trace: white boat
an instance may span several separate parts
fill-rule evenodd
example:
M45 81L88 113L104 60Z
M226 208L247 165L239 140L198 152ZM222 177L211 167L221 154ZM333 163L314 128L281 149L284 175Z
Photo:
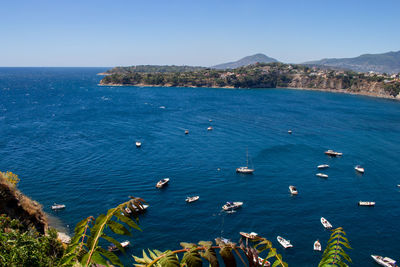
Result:
M142 208L138 208L137 206L133 206L135 212L143 212L150 206L146 204L144 204L140 207ZM132 212L131 208L127 207L124 208L126 209L124 209L127 214L132 214Z
M135 145L136 143L136 147L139 147L137 148L141 147L142 144L140 143L142 142L136 141Z
M330 221L328 221L323 217L322 216L320 220L322 224L326 229L331 229L332 227L332 225L328 222Z
M364 172L364 168L359 165L357 165L356 167L355 165L355 170L358 172L363 174Z
M254 232L248 233L244 232L240 232L239 234L244 237L250 239L255 239L259 237L259 235L258 234Z
M226 211L230 211L240 208L243 204L243 202L227 202L226 204L222 206L222 209Z
M360 206L375 206L375 202L363 201L359 201L358 204Z
M264 264L263 266L262 263L264 260L264 259L258 256L257 258L254 257L253 259L256 264L258 260L258 264L259 266L270 267L271 265L270 263L267 259Z
M288 130L288 133L291 134L292 134L292 130Z
M400 187L400 184L398 184L397 187Z
M389 267L397 267L396 262L396 261L388 257L384 257L376 255L371 255L371 256L379 265Z
M189 203L197 201L199 198L199 196L194 196L192 197L187 197L185 201Z
M158 182L157 182L156 186L157 188L161 188L168 184L168 183L170 179L171 178L165 178L163 179Z
M326 174L321 173L317 173L316 176L323 178L328 178L328 175Z
M314 243L313 247L315 251L321 251L322 248L320 243L319 240L316 240Z
M297 188L294 186L290 185L289 188L291 194L293 195L297 195L298 193Z
M336 152L332 150L328 150L324 152L326 153L325 154L332 157L342 156L344 154L340 152Z
M209 131L213 130L213 127L210 126L206 129Z
M54 203L51 207L52 210L56 210L65 209L66 207L66 205L64 204L58 204Z
M114 244L112 244L108 247L108 251L115 252L115 251L119 251L118 247ZM130 241L126 241L128 240L125 241L120 243L120 245L123 247L121 248L126 248L130 245Z
M318 165L317 168L320 169L325 169L331 167L327 164L320 164L322 165Z
M278 236L277 235L277 240L285 249L288 248L293 247L293 246L290 242L290 240L287 240L282 237Z
M189 134L189 130L185 130L185 134Z
M240 167L236 169L237 174L238 173L247 174L252 174L254 171L254 169L247 167L249 166L248 162L249 162L248 150L246 150L246 166Z

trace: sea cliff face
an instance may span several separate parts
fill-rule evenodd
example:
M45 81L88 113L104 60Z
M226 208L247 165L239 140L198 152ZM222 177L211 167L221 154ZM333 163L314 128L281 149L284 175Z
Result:
M266 64L262 63L252 65L231 70L202 69L194 71L184 72L169 72L164 69L162 73L156 72L145 73L132 71L131 67L119 72L114 70L113 74L106 76L100 81L100 85L117 86L155 86L198 87L235 88L288 88L320 90L345 93L358 94L396 99L400 91L400 77L397 75L386 75L371 73L359 73L351 71L335 70L291 64L273 63Z

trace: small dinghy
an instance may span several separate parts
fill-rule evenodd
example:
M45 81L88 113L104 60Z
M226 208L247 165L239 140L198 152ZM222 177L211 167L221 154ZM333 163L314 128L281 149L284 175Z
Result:
M364 169L364 168L359 165L358 165L354 167L356 171L362 174L363 174L365 170Z
M255 239L259 237L259 235L258 234L254 232L248 233L244 232L240 232L239 234L244 237L248 239Z
M65 209L66 207L66 205L64 204L58 204L54 203L51 207L52 210L58 210Z
M297 195L298 193L297 188L294 186L290 185L289 188L290 193L293 195Z
M396 262L396 261L388 257L384 257L376 255L371 255L371 256L379 265L389 267L397 267Z
M168 183L170 179L171 178L165 178L163 179L158 182L157 182L156 186L157 188L161 188L168 184Z
M321 251L322 248L320 243L319 240L316 240L314 243L313 247L315 251Z
M142 144L140 143L142 142L136 141L135 145L136 143L136 147L139 147L137 148L141 147Z
M213 130L213 127L210 126L206 129L209 131Z
M293 246L290 242L290 240L287 240L282 237L278 236L277 235L277 240L285 249L288 248L293 247Z
M243 205L243 202L227 202L226 204L222 206L222 209L225 211L232 211L239 208Z
M185 134L189 134L189 131L187 130L185 130Z
M344 154L340 152L336 152L332 150L328 150L324 152L325 154L329 156L334 157L342 156Z
M292 134L292 130L288 130L288 134Z
M363 201L359 201L358 204L360 206L375 206L375 202Z
M317 173L316 176L323 178L328 178L328 175L326 174L321 173Z
M187 197L185 201L189 203L197 201L199 198L199 196L194 196L192 197Z
M322 165L318 165L317 168L320 169L325 169L331 167L327 164L320 164Z
M331 229L332 227L332 225L328 222L330 221L328 221L323 217L322 216L320 220L322 224L326 229Z
M118 247L114 244L110 244L112 245L108 246L108 251L113 252L119 251ZM126 248L130 245L130 241L125 241L120 243L122 247L123 248L125 249Z

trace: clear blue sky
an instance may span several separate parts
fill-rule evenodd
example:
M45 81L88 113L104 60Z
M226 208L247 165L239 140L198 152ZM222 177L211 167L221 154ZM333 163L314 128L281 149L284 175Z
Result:
M262 53L284 62L292 62L296 63L330 57L352 57L367 53L380 53L400 50L400 1L371 0L321 0L317 1L305 0L224 1L190 0L137 1L133 0L95 0L36 0L20 0L16 1L2 1L0 9L0 66L107 66L149 64L201 65L206 66L232 61L251 54Z

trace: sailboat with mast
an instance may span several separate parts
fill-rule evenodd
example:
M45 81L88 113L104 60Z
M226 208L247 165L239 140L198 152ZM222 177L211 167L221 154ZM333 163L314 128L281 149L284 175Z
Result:
M254 170L253 168L249 168L249 162L248 149L246 149L246 166L240 167L236 169L237 174L238 173L247 174L253 174Z

